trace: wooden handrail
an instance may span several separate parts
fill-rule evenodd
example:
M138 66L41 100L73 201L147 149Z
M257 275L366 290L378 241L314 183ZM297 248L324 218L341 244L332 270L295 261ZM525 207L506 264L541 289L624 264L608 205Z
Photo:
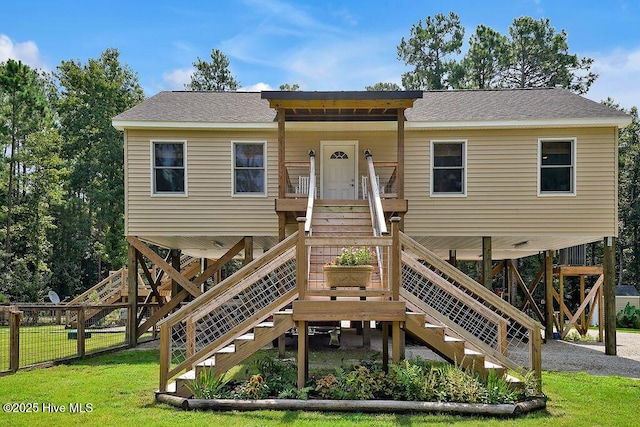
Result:
M388 234L386 223L378 186L376 185L377 181L372 154L371 154L370 150L365 150L365 157L367 161L369 178L368 180L369 184L367 190L374 222L374 226L377 232L377 235L384 235Z
M316 193L315 195L316 182L315 159L315 153L312 149L309 152L309 184L307 201L306 216L305 225L304 227L305 233L309 233L311 230L311 225L313 209Z
M171 327L181 321L195 311L204 308L213 299L252 273L257 269L268 263L297 243L297 239L298 233L296 232L272 248L261 257L256 259L245 266L191 302L180 310L165 318L158 322L158 327L168 323Z

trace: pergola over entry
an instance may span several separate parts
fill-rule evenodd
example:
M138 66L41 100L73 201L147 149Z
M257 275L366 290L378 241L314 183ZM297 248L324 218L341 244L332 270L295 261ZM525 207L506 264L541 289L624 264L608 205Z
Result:
M312 92L294 91L263 91L261 97L269 101L270 107L277 110L278 130L278 174L280 183L285 182L285 149L286 145L285 122L340 122L397 121L397 198L404 199L404 123L406 119L404 115L404 109L413 107L415 100L423 97L423 91L316 91ZM279 185L279 199L285 198L285 186Z

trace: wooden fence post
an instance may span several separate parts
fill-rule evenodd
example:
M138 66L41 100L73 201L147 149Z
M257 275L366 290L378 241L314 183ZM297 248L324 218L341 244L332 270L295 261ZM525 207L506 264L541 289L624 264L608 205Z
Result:
M23 312L18 310L17 307L11 307L9 313L10 337L9 347L10 353L9 369L15 373L19 368L20 344L20 324Z
M77 335L77 352L79 357L85 357L85 307L83 306L78 308L77 321L77 329L76 327Z

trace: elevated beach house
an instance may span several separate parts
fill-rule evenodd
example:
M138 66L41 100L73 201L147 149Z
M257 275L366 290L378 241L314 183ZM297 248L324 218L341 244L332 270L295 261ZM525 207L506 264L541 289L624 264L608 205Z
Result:
M359 92L162 92L112 119L115 127L124 132L125 159L126 235L130 246L129 275L150 260L175 284L154 316L161 323L161 392L185 393L189 370L211 368L222 372L293 327L298 327L299 381L307 375L307 324L316 321L379 321L391 328L391 357L397 361L402 354L401 331L409 333L449 360L471 366L480 372L540 372L541 325L490 290L493 263L543 253L550 258L556 250L605 240L605 260L613 261L613 242L617 234L617 137L619 128L630 123L627 115L563 89ZM373 271L363 283L350 276L328 282L325 269L342 251L366 247L372 255ZM454 268L458 260L480 260L483 273L479 284ZM243 259L246 266L225 280L216 280L221 266L234 257ZM157 246L171 250L164 258L151 249ZM605 289L612 284L605 261ZM196 270L185 268L186 260L198 262ZM219 283L207 289L202 286L210 278Z

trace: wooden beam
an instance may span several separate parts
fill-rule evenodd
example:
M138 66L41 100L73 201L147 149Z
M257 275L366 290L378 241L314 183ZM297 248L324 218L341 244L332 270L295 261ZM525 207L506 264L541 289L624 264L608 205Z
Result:
M171 265L176 271L180 272L181 268L180 263L181 254L179 250L175 249L171 249L170 251ZM179 292L180 288L178 283L176 280L172 280L171 295L175 295Z
M330 321L350 320L365 321L370 321L374 320L383 321L404 321L406 317L406 303L402 301L303 301L299 300L293 302L293 317L294 321L319 321L323 320Z
M456 250L449 250L449 254L448 263L455 267L457 267L458 262L457 259L457 255Z
M184 289L174 296L165 304L153 313L153 315L146 320L141 326L139 326L136 333L138 338L144 334L148 329L156 324L156 323L167 315L176 307L190 294Z
M483 286L491 291L492 287L492 254L491 237L486 237L482 237L482 245L483 251L482 264L482 268Z
M304 321L297 322L298 334L298 385L298 389L304 388L305 386L308 374L308 322Z
M199 286L203 283L214 274L223 266L228 262L234 258L245 246L244 239L240 239L232 248L227 251L224 255L214 262L207 266L207 268L196 278L193 281L194 286Z
M278 122L278 199L284 199L286 191L286 174L285 157L286 153L285 146L286 139L285 134L285 108L278 108L277 112Z
M138 252L134 245L129 243L128 248L127 271L128 297L128 310L126 338L128 346L133 349L137 344L137 306L138 294L137 271L137 258Z
M245 236L244 239L244 255L243 266L245 266L252 261L254 256L253 253L253 244L254 240L252 236Z
M404 197L404 174L405 154L404 109L402 108L398 108L397 113L397 155L396 178L397 198L402 200ZM401 223L401 229L403 228ZM411 104L413 104L412 100Z
M610 355L617 355L616 340L616 318L615 295L615 237L607 237L604 239L603 258L603 270L604 278L603 289L604 303L605 345L605 354Z
M523 291L527 300L529 301L533 310L538 318L539 321L542 322L544 321L544 317L533 297L523 280L516 267L515 263L512 260L509 264L513 275Z
M197 287L200 285L195 285L184 277L180 272L166 262L157 254L147 246L142 241L135 237L131 236L127 238L128 243L133 246L145 256L167 273L167 275L178 283L191 294L196 297L202 294L201 290Z

